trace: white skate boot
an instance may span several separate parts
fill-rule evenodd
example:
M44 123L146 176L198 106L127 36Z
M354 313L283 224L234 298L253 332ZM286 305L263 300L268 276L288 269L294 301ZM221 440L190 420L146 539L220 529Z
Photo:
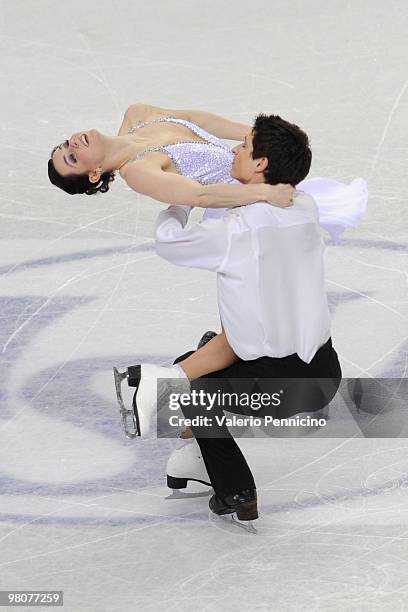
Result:
M152 364L140 364L142 365L130 366L125 372L119 372L117 368L113 368L117 399L119 405L122 422L126 436L130 439L147 434L150 430L152 418L157 409L157 403L160 399L160 395L165 395L166 390L163 385L157 384L158 379L168 379L168 385L170 385L172 379L180 379L181 383L185 382L185 387L184 391L189 391L189 381L182 373L179 368L171 367L163 367ZM131 408L126 407L123 398L121 386L123 380L126 379L129 387L134 387L135 391ZM163 381L165 386L167 381Z
M166 470L167 474L167 487L174 489L181 489L186 488L189 480L200 482L211 487L210 479L202 457L200 447L194 438L182 447L173 451L168 461Z

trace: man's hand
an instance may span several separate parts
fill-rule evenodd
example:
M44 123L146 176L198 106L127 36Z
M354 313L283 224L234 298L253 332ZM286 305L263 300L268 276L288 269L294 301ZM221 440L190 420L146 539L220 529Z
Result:
M274 185L264 184L265 192L264 200L272 205L283 208L292 206L295 189L292 185L286 184L280 184Z

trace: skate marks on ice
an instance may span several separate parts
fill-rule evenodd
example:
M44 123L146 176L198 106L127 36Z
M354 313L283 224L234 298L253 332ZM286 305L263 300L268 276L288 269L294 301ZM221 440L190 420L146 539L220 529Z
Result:
M58 361L58 347L47 338L47 330L61 328L62 334L70 334L70 317L93 302L91 297L56 297L38 312L45 299L40 296L4 297L0 302L4 319L1 331L3 339L11 337L18 325L20 332L8 345L0 364L1 424L0 431L1 447L0 478L3 490L22 495L30 493L50 495L67 495L99 492L105 481L111 486L143 487L161 481L170 443L158 445L156 440L145 440L143 444L132 448L127 444L122 431L111 375L112 364L120 362L129 363L135 359L134 355L119 355ZM166 361L169 357L146 354L138 357L153 363ZM111 481L114 474L118 476L117 480ZM35 454L36 462L30 459Z
M123 254L143 252L154 252L154 242L152 238L147 241L138 245L133 244L122 246L109 247L93 249L86 249L68 253L61 255L52 255L45 257L40 257L33 259L27 259L15 264L0 266L0 276L4 276L29 270L51 266L61 265L78 261L85 261L97 258L115 256L119 254Z

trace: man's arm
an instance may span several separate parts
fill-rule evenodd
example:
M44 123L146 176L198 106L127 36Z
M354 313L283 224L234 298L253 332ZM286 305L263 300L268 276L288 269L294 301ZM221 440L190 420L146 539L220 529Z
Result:
M185 227L192 207L186 206L171 206L159 214L155 227L155 247L158 255L176 265L201 268L213 271L217 271L224 260L228 247L228 239L227 222L223 219L214 219L200 222L188 228Z

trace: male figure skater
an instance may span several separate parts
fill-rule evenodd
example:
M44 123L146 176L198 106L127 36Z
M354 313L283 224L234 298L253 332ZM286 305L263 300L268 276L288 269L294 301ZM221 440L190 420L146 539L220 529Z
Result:
M303 192L296 192L292 208L280 209L261 202L231 209L221 218L206 220L186 228L191 206L171 206L159 214L156 226L156 250L160 256L177 265L204 268L216 272L220 317L229 343L238 359L230 366L205 378L328 378L334 380L337 390L341 377L340 365L330 337L330 318L324 286L323 243L319 230L317 209L313 199ZM233 176L244 183L299 184L310 171L311 152L307 135L297 126L275 116L260 115L243 143L234 148ZM236 513L241 520L251 520L258 517L255 481L246 461L233 437L201 437L198 431L196 437L207 472L215 493L210 501L210 509L217 514ZM155 409L156 378L179 376L179 369L142 365L129 370L129 384L136 386L135 411L140 411L146 423ZM192 388L205 388L205 379L199 378L192 382ZM185 481L190 477L186 466Z

